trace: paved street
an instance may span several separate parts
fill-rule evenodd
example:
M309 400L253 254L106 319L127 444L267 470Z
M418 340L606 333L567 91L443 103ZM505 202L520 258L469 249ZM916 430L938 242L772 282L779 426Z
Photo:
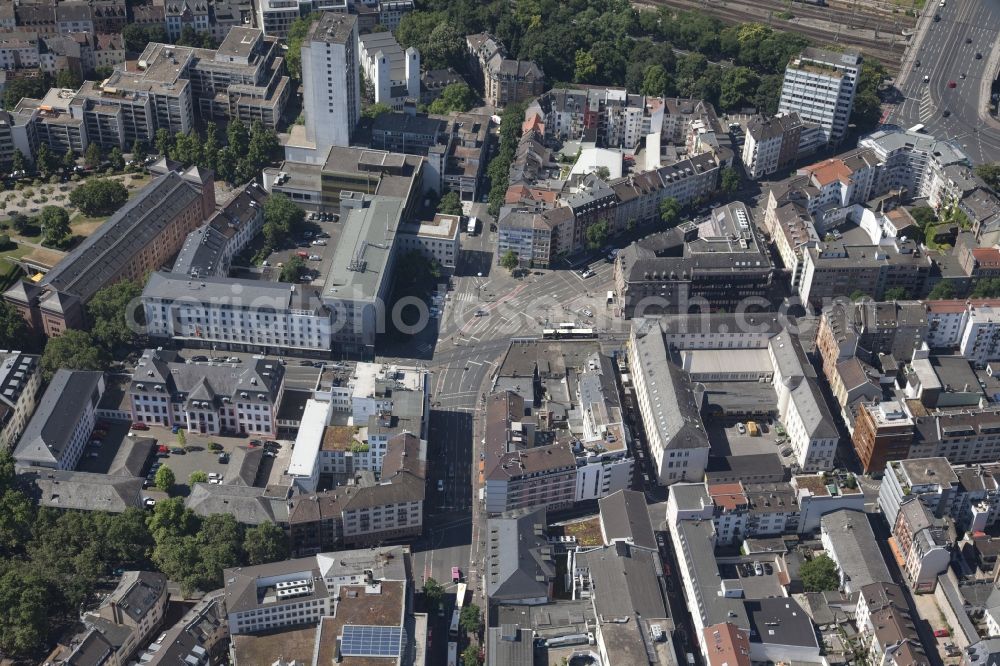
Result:
M390 355L382 358L411 364L415 356L430 369L431 397L425 535L413 544L414 577L421 584L430 576L446 587L447 610L441 617L436 612L428 619L434 635L429 653L443 664L455 587L451 582L451 566L461 567L470 591L467 601L485 608L485 592L481 577L485 519L479 512L477 467L483 422L477 410L511 338L519 336L539 337L545 324L571 321L605 330L610 323L605 295L611 288L612 265L599 258L590 265L596 274L587 279L572 271L534 271L519 279L495 264L496 233L491 231L485 205L475 204L467 211L480 219L477 235L462 234L462 252L440 320L431 319L427 328L391 348Z
M922 122L930 135L953 141L961 147L974 163L1000 161L1000 123L989 117L985 110L989 100L991 83L997 73L1000 50L997 37L1000 32L1000 4L989 0L968 0L964 2L950 2L942 9L937 2L929 2L918 26L918 34L897 80L897 87L905 98L890 114L888 122L907 128ZM940 21L932 21L936 11L941 16ZM954 81L955 88L947 87Z

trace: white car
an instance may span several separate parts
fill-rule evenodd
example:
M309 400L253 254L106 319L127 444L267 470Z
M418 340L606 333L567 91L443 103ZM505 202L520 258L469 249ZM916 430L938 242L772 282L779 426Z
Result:
M317 246L326 246L327 244L326 240L318 239L320 240L316 240L312 241L312 245Z
M593 271L588 269L582 272L581 275L582 278L588 278L594 276L595 274Z
M593 313L594 312L589 309L584 309L580 312L586 317L593 317Z
M316 254L312 255L309 255L308 259L311 261L321 261L321 259L322 259L320 255L314 255Z
M745 425L741 422L737 424L737 429L740 434L746 434L747 430Z

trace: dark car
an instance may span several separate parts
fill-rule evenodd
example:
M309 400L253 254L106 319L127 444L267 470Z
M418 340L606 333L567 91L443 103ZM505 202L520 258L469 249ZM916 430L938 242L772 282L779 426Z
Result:
M982 54L978 52L975 55L975 59L979 60L982 59Z
M180 447L175 447L170 449L171 454L178 455L185 455L187 452L184 448Z
M947 109L942 112L942 116L946 118L950 116L951 114L950 110L947 110Z
M971 37L967 37L965 40L966 45L967 44L971 44L973 40L972 39Z
M198 356L193 356L191 359L192 362L206 362L209 360L207 356L200 355Z
M935 14L933 18L934 21L937 22L941 20L941 18L939 14Z
M914 64L915 67L920 67L921 63L919 59L917 59Z
M947 85L948 88L952 89L956 88L957 85L955 81L949 81Z

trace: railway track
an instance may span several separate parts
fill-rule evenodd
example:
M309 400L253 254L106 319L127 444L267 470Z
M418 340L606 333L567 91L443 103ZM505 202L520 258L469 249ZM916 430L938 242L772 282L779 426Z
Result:
M818 45L838 43L842 45L856 47L864 51L866 57L879 61L891 72L898 71L907 43L900 35L901 25L886 24L884 19L878 24L871 12L865 12L866 16L854 19L853 29L847 29L846 24L839 29L835 24L828 28L797 22L778 20L774 17L778 12L788 10L788 4L783 0L755 0L751 3L737 0L642 0L642 4L681 10L704 12L730 23L757 22L768 22L768 12L772 12L770 24L775 29L802 35L816 41ZM844 10L832 10L794 3L790 10L797 18L830 22L833 16L844 16ZM863 29L874 30L877 25L880 35L879 39L856 35L852 30ZM896 35L895 44L890 47L891 33ZM887 39L880 38L883 31ZM749 5L756 9L747 9ZM861 23L866 21L867 27Z

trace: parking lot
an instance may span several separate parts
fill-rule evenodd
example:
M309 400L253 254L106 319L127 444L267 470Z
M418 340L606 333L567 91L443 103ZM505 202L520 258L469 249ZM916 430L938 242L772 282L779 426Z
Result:
M300 282L309 283L318 287L322 287L329 272L343 226L338 216L331 216L337 220L308 219L316 213L307 214L302 233L290 240L289 246L272 252L267 259L260 279L275 281L279 279L282 266L293 257L302 253L307 255L303 258L306 264L307 270ZM319 257L312 260L308 257Z
M78 471L106 474L111 468L121 446L122 442L129 432L129 424L121 421L104 421L106 434L99 437L100 445L92 444L87 446L77 466ZM150 464L151 460L146 460L146 467Z
M221 476L221 482L263 486L269 477L276 449L291 445L280 442L273 446L269 442L248 437L218 436L184 432L183 440L169 429L155 426L141 434L156 438L158 444L170 448L169 454L157 453L157 459L161 464L170 468L174 473L178 487L174 494L186 495L190 490L187 484L192 472L202 471L209 475L215 473ZM220 451L212 451L208 446L213 443L221 446L221 452L228 455L220 461Z
M756 436L750 434L746 421L733 422L720 419L709 419L706 423L713 456L735 456L774 453L780 456L783 464L790 465L795 457L792 448L782 433L783 429L779 424L768 424L762 421L757 421L759 430Z

